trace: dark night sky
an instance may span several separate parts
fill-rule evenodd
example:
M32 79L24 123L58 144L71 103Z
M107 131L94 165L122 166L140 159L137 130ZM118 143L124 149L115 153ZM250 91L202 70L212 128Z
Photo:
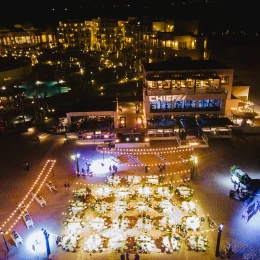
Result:
M258 18L258 8L255 7L258 1L254 0L241 1L243 0L187 0L141 1L108 1L94 0L92 1L74 0L67 3L55 0L33 1L10 0L1 5L0 25L9 27L18 23L22 24L28 22L38 27L42 27L48 24L57 25L58 21L63 21L69 19L84 19L86 20L99 17L104 18L108 18L125 19L130 16L147 16L152 19L158 18L179 19L199 19L201 26L206 29L215 30L221 28L225 29L230 28L248 28L255 23L254 30L260 27L256 22Z

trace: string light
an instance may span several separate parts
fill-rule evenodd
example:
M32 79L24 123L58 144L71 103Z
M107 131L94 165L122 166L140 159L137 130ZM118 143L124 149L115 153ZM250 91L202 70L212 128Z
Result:
M165 148L151 148L139 149L121 148L116 148L112 149L106 148L102 148L104 149L99 151L102 153L103 152L105 153L112 154L114 153L122 155L129 154L147 154L166 153L177 153L191 151L189 152L193 151L193 148L190 148L189 146L185 146L182 148L175 147Z
M49 163L52 163L43 180L40 184L38 190L37 188L37 192L32 197L27 204L27 206L25 206L25 210L27 210L34 199L36 195L37 195L44 183L45 183L48 176L52 170L56 161L57 160L47 160L36 180L22 200L16 208L4 222L1 227L2 230L14 216L15 214L19 209L21 205L25 203L25 201L32 192L39 181L41 177L45 171ZM23 212L20 212L20 214L18 216L9 227L10 228L7 228L6 234L8 234L19 220L23 215Z
M190 173L190 169L186 169L184 170L175 172L165 173L157 174L153 174L156 176L162 176L166 177L168 176L177 175L185 173ZM105 174L98 174L88 173L90 174L85 174L85 176L94 177L102 178L107 177L109 176L107 175L111 173ZM142 178L147 178L153 176L153 175L146 175L144 176L138 176ZM127 178L127 176L121 176L123 177L117 176L122 179L125 178ZM138 166L140 165L135 165Z

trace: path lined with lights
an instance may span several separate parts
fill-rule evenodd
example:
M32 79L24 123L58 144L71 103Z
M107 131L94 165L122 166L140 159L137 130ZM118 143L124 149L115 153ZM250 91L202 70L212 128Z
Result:
M5 234L7 234L12 231L12 229L20 219L23 215L23 212L20 213L18 217L16 217L16 218L11 225L7 229L7 224L12 220L15 215L16 212L18 212L20 205L25 204L26 199L30 196L32 191L33 191L44 173L46 173L44 178L43 179L39 185L39 186L34 195L25 206L26 211L27 210L32 202L33 202L35 197L39 192L44 184L45 184L48 177L53 168L56 161L57 160L47 160L38 176L36 180L31 187L27 193L16 208L5 221L1 226L2 231L3 230L6 229ZM49 169L46 171L47 166L50 164Z

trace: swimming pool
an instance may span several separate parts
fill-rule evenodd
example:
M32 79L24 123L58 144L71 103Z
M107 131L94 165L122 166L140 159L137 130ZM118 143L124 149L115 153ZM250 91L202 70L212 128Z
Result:
M46 83L47 87L47 97L54 96L59 94L59 88L56 86L55 85L59 82L55 81L44 82L42 81L37 81L35 85L39 87L39 90L41 90L41 87L40 86ZM32 99L34 94L36 93L36 90L32 90L32 87L29 85L24 84L26 85L19 85L18 88L22 88L26 89L25 93L26 98ZM67 93L70 89L71 88L64 83L62 83L62 85L60 88L60 92L63 93ZM42 91L37 91L38 95L44 95L44 89L42 89Z

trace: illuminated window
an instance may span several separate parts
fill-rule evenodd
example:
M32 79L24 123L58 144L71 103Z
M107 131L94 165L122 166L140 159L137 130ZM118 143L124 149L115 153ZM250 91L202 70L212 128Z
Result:
M228 85L229 83L229 76L222 76L221 79L221 85Z
M181 49L186 49L186 42L179 42L178 44L178 48Z

